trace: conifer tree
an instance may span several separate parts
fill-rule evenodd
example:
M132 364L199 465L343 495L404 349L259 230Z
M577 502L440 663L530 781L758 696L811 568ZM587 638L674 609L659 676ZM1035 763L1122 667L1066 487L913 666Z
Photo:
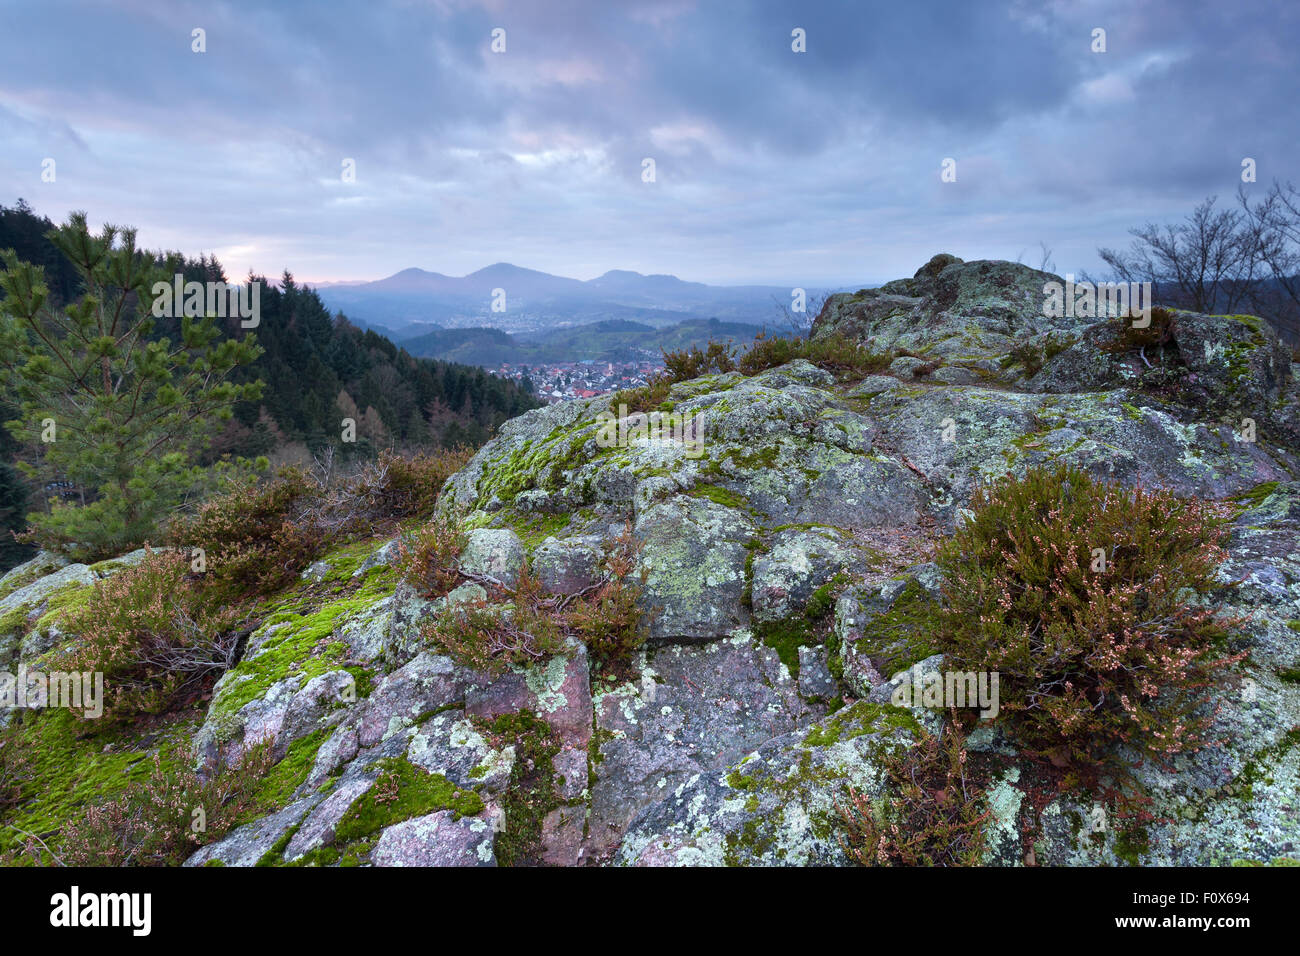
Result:
M30 477L76 482L84 490L86 503L53 502L49 513L38 511L28 516L35 542L84 558L112 556L155 536L159 523L197 482L198 470L192 462L218 422L229 419L234 402L260 398L262 382L229 382L230 372L253 361L262 353L252 334L226 338L212 316L180 316L177 341L156 337L153 311L155 284L171 284L173 277L157 257L136 248L136 230L106 225L98 235L91 234L84 213L73 213L66 224L51 231L47 238L74 267L80 282L80 298L58 309L52 307L43 268L20 260L12 250L0 251L0 291L0 376L20 405L20 417L6 424L14 436L39 452L39 466L24 466Z

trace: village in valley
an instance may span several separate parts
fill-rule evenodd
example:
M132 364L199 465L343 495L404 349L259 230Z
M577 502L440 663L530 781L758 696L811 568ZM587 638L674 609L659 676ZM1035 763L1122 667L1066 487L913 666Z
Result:
M663 369L662 357L650 358L648 356L634 361L612 362L596 360L535 364L514 364L506 363L489 370L493 375L514 381L543 401L552 404L566 400L589 398L599 395L643 386Z

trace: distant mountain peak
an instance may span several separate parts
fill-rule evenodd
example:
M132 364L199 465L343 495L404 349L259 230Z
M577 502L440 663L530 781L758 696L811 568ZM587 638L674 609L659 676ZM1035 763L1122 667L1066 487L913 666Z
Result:
M472 278L490 275L508 275L512 274L536 276L545 276L550 278L563 279L563 277L555 276L541 271L518 266L505 261L492 264L468 274L465 278Z

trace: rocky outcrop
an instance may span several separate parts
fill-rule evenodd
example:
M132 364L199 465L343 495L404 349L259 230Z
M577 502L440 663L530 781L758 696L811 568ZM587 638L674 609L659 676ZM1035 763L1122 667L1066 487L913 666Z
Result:
M881 351L906 350L944 361L949 365L995 376L1000 362L1016 346L1048 333L1067 335L1081 333L1092 320L1085 318L1051 318L1044 314L1045 283L1062 280L1056 276L1009 262L984 260L967 262L949 255L937 255L911 278L889 282L879 288L829 298L813 326L814 339L838 334Z
M942 668L923 625L944 598L930 546L960 523L978 484L1041 464L1066 461L1103 478L1237 503L1220 604L1244 619L1233 648L1250 654L1231 683L1213 690L1215 746L1176 758L1173 768L1135 764L1146 824L1116 813L1099 829L1097 807L1044 792L994 722L970 735L970 749L1001 761L990 791L989 863L1197 865L1300 857L1297 765L1300 760L1300 399L1288 354L1268 325L1250 317L1170 313L1157 347L1132 346L1117 321L1047 315L1043 285L1058 278L1014 264L935 257L911 278L828 300L812 331L818 341L850 340L882 354L878 373L847 379L802 359L748 377L734 371L677 383L649 413L613 408L609 396L549 406L510 420L443 489L439 516L464 527L463 585L431 600L396 579L394 541L326 556L250 637L240 662L218 683L196 740L205 766L220 766L268 738L288 784L281 809L196 852L190 864L549 865L844 865L840 810L849 792L881 797L883 757L944 720L939 712L893 705L899 672ZM606 554L631 531L650 642L622 667L609 669L578 643L539 663L482 674L427 643L422 625L442 610L482 602L530 572L551 595L583 595L599 582ZM0 607L22 612L4 653L13 659L48 597L69 582L84 586L100 572L44 561L0 579ZM404 818L358 824L393 780L422 794ZM653 426L655 419L693 422L692 442Z
M441 506L476 526L555 529L530 556L543 569L577 546L588 556L629 524L640 544L652 641L636 681L595 695L597 762L592 769L586 858L631 863L844 863L830 808L848 786L870 790L879 749L905 730L887 721L892 674L913 664L938 668L940 659L917 639L919 619L942 598L937 572L897 543L931 538L958 524L977 484L1041 464L1067 461L1102 479L1169 488L1182 496L1247 500L1269 489L1272 510L1233 543L1234 563L1254 541L1287 541L1298 448L1286 425L1297 401L1289 356L1270 328L1255 318L1171 312L1160 348L1127 347L1122 320L1054 317L1044 309L1044 285L1060 278L1010 263L935 258L910 279L828 301L813 328L814 340L845 338L899 356L885 372L847 383L803 360L755 375L712 375L673 386L659 412L702 423L702 448L651 433L610 448L599 440L608 398L542 409L510 422L449 485ZM1146 780L1171 818L1203 821L1210 806L1222 821L1222 836L1198 842L1178 828L1136 836L1119 831L1081 847L1077 827L1021 826L1030 803L1013 768L996 783L992 861L1193 862L1286 857L1300 837L1289 786L1300 706L1282 674L1295 664L1300 591L1294 552L1252 558L1246 582L1224 606L1251 614L1252 662L1242 678L1278 721L1268 734L1223 706L1225 746L1187 758L1182 792L1156 775ZM1249 818L1262 814L1223 790L1244 775L1270 780L1267 836L1246 836ZM807 630L808 613L823 613L829 591L830 628ZM711 691L712 661L732 677L729 690ZM860 699L831 717L836 733L825 732L826 706ZM1242 595L1266 589L1273 603L1263 608ZM1060 804L1046 811L1072 821L1079 808ZM1022 845L1021 830L1040 833L1041 847ZM998 734L981 733L989 748L1006 752ZM915 723L938 727L935 714L921 713ZM768 658L785 641L786 663Z

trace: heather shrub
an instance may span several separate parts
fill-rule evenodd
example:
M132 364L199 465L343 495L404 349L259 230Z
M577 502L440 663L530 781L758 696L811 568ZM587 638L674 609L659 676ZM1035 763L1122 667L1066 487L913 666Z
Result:
M331 480L332 456L322 465L325 475L312 476L295 467L283 468L274 479L260 483L246 479L232 481L230 489L205 501L193 516L173 522L169 538L181 548L204 550L206 584L233 596L272 593L294 582L303 569L318 557L326 542L338 543L411 518L431 515L444 482L465 464L472 453L466 448L404 457L387 450L347 480Z
M1199 693L1218 669L1238 660L1223 650L1230 622L1200 600L1216 590L1215 570L1225 556L1221 544L1226 510L1214 503L1180 499L1168 492L1100 483L1075 468L1063 466L1031 470L1022 480L1008 476L978 491L972 501L973 516L939 549L937 561L945 576L945 606L937 624L948 670L1000 673L1000 708L1019 744L1062 765L1093 766L1105 761L1119 743L1159 758L1197 748L1208 721Z
M637 548L629 528L607 549L603 578L579 594L557 595L546 592L536 577L525 571L512 589L488 584L488 597L477 602L461 602L445 608L423 627L422 637L462 663L489 673L499 673L507 667L537 663L564 652L572 640L584 644L597 666L618 674L625 670L634 652L644 644L645 632L640 602L646 573L635 571ZM450 566L444 565L447 587L458 580Z
M1042 369L1043 355L1037 343L1032 342L1022 342L1012 345L1007 354L1000 362L1001 367L1005 369L1017 365L1023 366L1027 376L1032 376Z
M1017 365L1022 366L1027 376L1032 376L1038 373L1046 363L1069 347L1076 339L1072 336L1058 337L1049 333L1044 339L1021 342L1013 345L999 364L1005 369Z
M609 407L612 412L619 413L621 406L632 412L647 412L655 409L668 399L670 389L674 383L666 377L659 376L652 379L647 385L631 389L620 390L612 395Z
M1111 324L1118 333L1114 342L1102 348L1104 352L1121 353L1137 350L1144 351L1149 348L1159 350L1173 342L1172 314L1167 308L1156 307L1151 310L1151 319L1149 325L1143 328L1134 327L1132 317L1121 316L1112 320ZM1155 352L1146 358L1155 359Z
M457 448L407 457L385 449L376 460L365 463L356 474L344 480L332 480L333 454L328 449L323 461L318 460L319 473L304 498L298 523L315 525L319 533L331 539L373 534L377 528L387 528L411 518L427 517L433 513L439 492L448 478L462 467L472 455L470 448Z
M761 331L751 346L737 359L733 346L711 341L704 350L697 346L687 350L664 354L665 371L643 387L618 392L612 397L610 408L616 412L621 404L631 411L651 411L666 401L672 384L710 374L738 371L749 377L798 359L805 359L845 380L859 379L887 368L897 355L891 352L874 352L870 348L839 333L813 340L796 337L768 337Z
M315 521L304 517L304 512L319 500L317 486L298 468L284 468L271 481L259 484L249 481L236 482L233 489L205 501L193 516L175 521L169 531L170 540L183 549L203 548L206 584L234 596L269 593L293 582L302 570L319 554L323 536Z
M802 356L807 343L805 339L780 336L769 337L760 332L756 337L754 342L740 358L738 368L743 374L753 375L770 368L778 367Z
M507 596L508 606L494 606L490 599L456 604L446 608L425 625L422 634L424 640L441 648L458 662L489 674L500 674L510 666L522 666L546 660L564 651L566 644L562 615L555 613L556 603L545 595L537 579L525 573Z
M445 594L460 583L459 556L465 541L465 535L456 523L439 517L432 520L416 530L403 534L399 539L397 568L402 579L424 597L435 598Z
M641 607L641 600L648 570L636 570L638 547L629 527L609 548L605 557L605 576L591 593L578 596L567 611L567 622L573 633L588 649L594 661L606 671L621 672L627 669L634 653L644 645L646 634Z
M85 604L70 615L66 627L79 637L59 654L62 670L104 673L105 713L97 725L142 714L162 713L235 663L244 612L212 589L196 586L189 573L189 557L179 551L150 552L140 564L97 583Z
M860 378L886 369L895 357L893 353L876 353L866 346L839 333L815 339L775 337L769 338L760 332L753 344L739 360L737 367L742 373L751 376L768 369L778 367L796 359L805 359L822 369L833 372L842 379Z
M728 344L710 341L704 349L696 346L686 350L663 353L666 377L674 382L687 381L708 374L726 373L735 370L734 348Z
M847 805L838 808L846 831L842 842L852 861L868 866L979 866L987 843L983 824L990 814L983 789L971 779L964 742L956 728L947 725L937 737L927 732L909 746L886 752L880 761L887 792L877 801L851 788Z
M349 492L366 500L374 517L393 520L432 515L439 494L446 480L462 468L472 456L472 450L462 447L432 453L421 453L408 458L388 451L381 452L377 461L366 469Z
M157 754L149 780L129 786L119 797L87 808L81 816L63 828L60 860L67 866L178 866L201 846L218 841L258 806L257 794L262 779L273 763L270 741L248 749L238 764L203 779L190 768L190 761L164 763ZM39 848L29 848L38 859L42 858Z
M727 344L710 341L704 349L694 345L691 349L672 352L663 352L665 367L664 371L650 380L647 385L637 388L619 391L612 396L610 407L616 412L621 404L631 411L650 411L666 400L672 385L708 374L723 373L735 370L734 348Z

